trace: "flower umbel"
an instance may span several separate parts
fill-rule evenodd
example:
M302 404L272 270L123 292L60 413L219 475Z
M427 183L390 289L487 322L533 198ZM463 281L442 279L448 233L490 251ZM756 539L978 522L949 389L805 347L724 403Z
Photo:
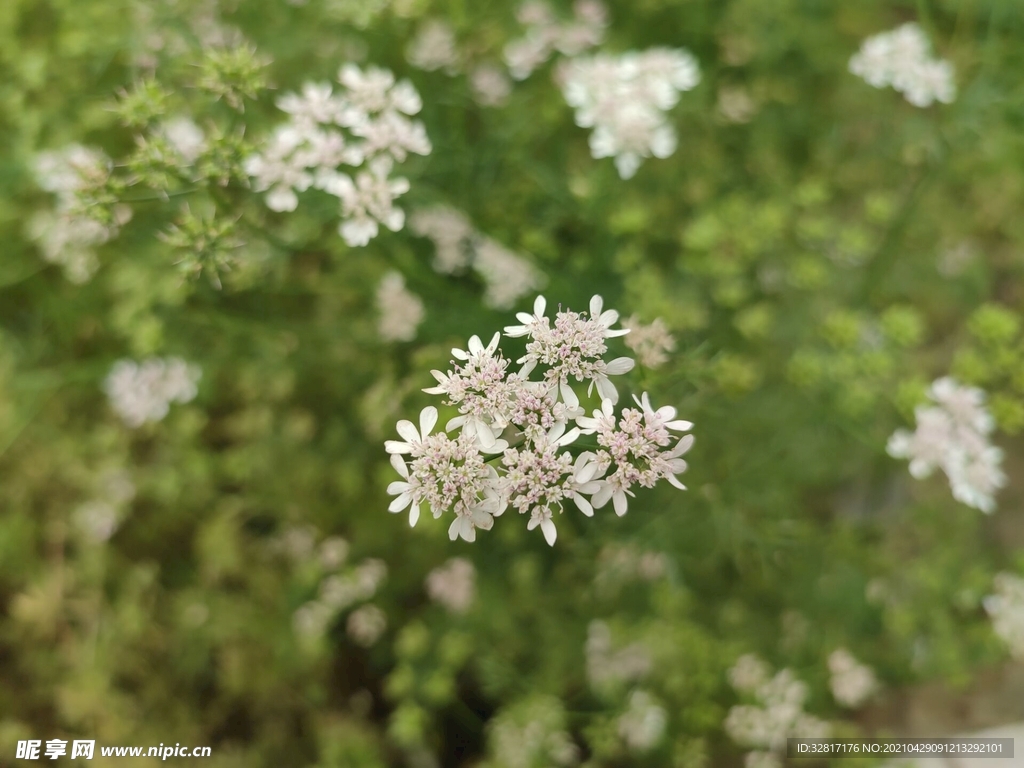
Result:
M539 529L550 546L557 540L555 517L564 513L567 500L588 518L611 499L617 515L624 515L633 486L653 487L661 478L684 490L677 477L688 467L681 457L694 442L691 434L674 441L671 432L686 432L693 424L677 419L674 407L653 408L647 393L635 399L638 409L625 409L618 418L614 410L618 392L608 377L631 371L634 361L626 356L606 362L607 340L629 332L611 329L618 319L616 310L604 310L601 296L592 297L589 313L558 311L553 324L545 314L546 300L538 296L532 314L518 313L520 324L505 328L507 338L528 337L527 354L519 359L522 369L510 373L509 362L498 347L501 335L497 332L486 345L478 336L471 337L466 349L453 348L451 368L447 372L431 371L438 384L422 391L446 397L446 405L457 408L459 414L448 421L445 433L431 433L438 421L438 410L431 405L421 411L419 429L407 420L398 421L397 430L403 440L385 442L393 466L403 479L390 483L391 513L410 509L410 525L415 525L425 502L436 519L449 510L454 514L448 536L474 542L477 529L489 530L508 506L528 517L527 530ZM588 398L596 387L602 406L588 419L572 382L589 382ZM597 434L598 451L578 449L574 444L581 434ZM531 373L541 370L540 380L530 380Z

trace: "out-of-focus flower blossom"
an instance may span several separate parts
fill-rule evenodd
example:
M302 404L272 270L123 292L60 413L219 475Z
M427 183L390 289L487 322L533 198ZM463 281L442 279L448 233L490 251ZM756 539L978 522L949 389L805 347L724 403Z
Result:
M422 24L406 50L406 59L414 67L427 71L443 70L449 74L455 74L458 68L459 58L454 32L449 24L439 19L431 19Z
M539 765L550 766L568 766L576 764L579 760L578 750L565 729L564 709L558 700L547 696L534 696L501 710L488 724L488 746L496 766L503 768L532 768Z
M888 441L887 451L892 457L910 459L910 474L919 479L927 477L937 468L941 468L949 479L954 499L989 514L995 510L995 492L1005 485L1006 478L1001 468L1003 454L1001 450L989 444L989 436L994 428L994 420L985 407L985 395L982 390L957 384L952 378L945 377L935 381L929 389L928 396L937 405L917 408L915 414L917 423L915 431L897 430Z
M676 132L665 114L678 103L679 94L695 87L700 82L700 72L696 61L690 53L681 49L654 48L641 52L629 52L619 55L601 54L573 59L563 63L558 74L567 103L576 110L575 118L578 126L593 129L589 142L593 158L613 157L621 178L628 179L635 174L645 157L665 158L674 153L677 143Z
M1014 657L1024 659L1024 578L1005 572L997 575L994 580L995 594L986 597L983 602L984 607L991 619L995 633L1006 643Z
M381 609L373 605L365 605L350 613L346 625L346 631L350 638L360 646L369 647L375 644L387 627L387 617Z
M784 669L769 679L762 679L768 675L766 666L759 665L756 657L745 656L741 658L730 674L730 679L739 692L753 697L756 703L732 706L723 725L730 738L739 745L753 749L747 757L747 765L779 765L788 738L826 738L831 730L828 724L804 712L803 707L808 695L808 687L796 678L791 670Z
M629 750L642 753L653 749L663 738L667 722L667 714L664 708L658 705L647 691L637 690L630 695L628 708L617 720L616 724L618 733Z
M187 403L195 397L198 391L197 385L201 375L201 369L178 358L149 358L141 362L122 360L116 363L103 384L112 406L125 423L132 427L138 427L147 422L161 421L167 414L171 403Z
M828 666L831 674L830 686L834 699L844 707L853 708L859 707L879 689L878 681L872 669L861 663L846 649L841 648L834 651L828 658Z
M478 104L487 107L500 107L506 103L512 91L512 84L508 77L503 70L494 64L482 63L474 68L469 75L469 81L472 95Z
M867 38L857 53L850 59L849 70L875 88L892 87L903 95L913 106L926 107L937 101L950 104L955 98L956 92L953 65L946 61L932 58L928 39L921 28L916 23L906 23L895 29Z
M512 41L505 47L504 58L513 77L517 80L524 80L538 67L547 61L555 51L568 56L575 56L590 48L601 45L608 22L606 6L596 0L577 0L573 7L573 20L564 22L558 19L550 5L540 0L530 0L519 7L517 20L526 27L526 34L521 38Z
M379 316L378 325L378 334L386 341L410 341L415 338L416 331L424 316L424 305L420 298L406 289L404 277L398 271L389 271L378 285L376 299Z
M630 331L624 340L627 347L636 353L640 364L649 368L655 368L664 364L668 358L668 353L673 352L676 346L675 340L668 330L661 318L657 318L649 325L642 324L635 314L634 315L622 321L622 326Z
M426 590L429 597L434 601L442 605L453 614L465 613L472 605L475 595L475 586L476 572L472 562L465 558L456 557L449 560L442 566L434 569L428 574L426 581Z

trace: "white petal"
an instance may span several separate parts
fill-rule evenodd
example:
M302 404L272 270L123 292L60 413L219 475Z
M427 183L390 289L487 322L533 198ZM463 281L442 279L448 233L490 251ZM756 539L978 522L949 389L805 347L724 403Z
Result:
M618 391L608 378L604 376L599 377L595 377L594 382L597 386L598 392L604 401L610 402L614 405L618 400Z
M489 426L477 423L476 434L477 439L482 448L486 452L492 452L495 442L495 438Z
M396 428L401 437L411 443L420 442L420 436L412 422L403 419L397 423Z
M404 493L409 490L410 486L409 482L399 481L394 481L387 486L387 493L390 495L396 495Z
M606 370L609 375L620 375L632 370L635 365L635 361L631 358L627 357L621 357L613 360L607 364Z
M589 306L591 318L599 318L602 313L603 303L603 298L599 295L595 295L591 298Z
M581 433L578 427L574 427L558 439L555 443L558 446L565 446L570 444L576 440Z
M478 354L484 350L483 346L479 336L475 335L470 338L469 343L469 349L470 353L474 354Z
M541 522L540 526L545 539L550 546L554 546L557 536L557 531L553 522L549 517L542 522Z
M628 504L625 493L621 491L615 493L612 498L614 509L617 516L623 516L627 511L627 504Z
M411 453L411 447L408 443L399 441L389 440L385 442L385 449L387 453L392 454Z
M678 480L675 475L667 475L666 478L670 484L677 488L681 490L687 490L687 487Z
M693 423L685 420L674 420L672 421L665 422L665 427L672 430L681 431L686 431L693 428Z
M599 509L606 505L613 493L611 486L605 483L598 492L593 494L591 500L594 508Z
M546 306L546 302L545 298L541 294L535 299L534 308L534 315L538 318L544 315L545 310Z
M578 493L573 493L572 498L582 513L591 518L594 514L593 508L591 505L583 496Z
M424 439L430 432L436 424L438 417L437 409L433 406L428 406L421 411L420 418L420 433Z
M410 527L414 527L418 521L420 514L420 506L418 503L413 505L410 510L410 520L409 518Z
M411 503L412 499L411 493L406 492L395 498L388 507L389 512L396 513L401 511L407 507Z
M408 469L404 461L400 455L392 454L390 459L390 463L394 468L403 478L408 479L409 475Z
M562 381L559 387L562 397L564 403L570 407L575 408L579 406L579 400L573 389L567 381Z

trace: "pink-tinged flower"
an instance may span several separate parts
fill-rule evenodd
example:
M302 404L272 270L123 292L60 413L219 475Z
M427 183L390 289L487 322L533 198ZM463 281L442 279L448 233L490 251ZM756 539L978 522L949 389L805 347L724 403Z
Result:
M422 409L420 416L420 431L408 420L400 420L395 427L400 436L404 438L404 442L398 441L385 441L386 451L390 454L411 454L416 455L415 452L421 445L436 424L438 417L437 409L431 405Z

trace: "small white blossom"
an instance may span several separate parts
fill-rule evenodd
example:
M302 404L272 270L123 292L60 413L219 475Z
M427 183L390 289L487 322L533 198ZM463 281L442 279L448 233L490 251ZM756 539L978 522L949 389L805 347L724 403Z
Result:
M915 409L916 431L898 430L888 440L887 452L895 458L908 458L910 474L918 479L927 477L937 468L941 468L949 480L954 497L960 502L989 514L995 510L995 492L1006 484L1006 477L1001 467L1003 455L1001 450L989 444L989 435L994 429L994 419L984 406L985 396L982 390L957 384L952 378L946 377L934 381L927 395L936 405L927 407L922 406Z
M732 740L741 746L753 748L752 757L748 755L747 764L756 766L778 764L773 758L780 758L785 749L788 738L826 738L831 730L827 723L805 713L803 707L808 695L808 687L796 678L791 670L785 669L758 685L752 692L756 704L732 706L723 725L726 732ZM755 663L748 659L741 663L749 669L740 674L731 674L730 678L738 678L743 685L738 689L742 693L751 694L749 683L762 672Z
M424 316L424 305L420 298L406 289L403 276L398 271L390 271L384 276L377 289L376 302L379 315L378 330L380 337L386 341L410 341L415 338L416 331Z
M505 48L504 57L512 76L517 80L524 80L538 67L547 61L555 51L568 56L575 56L603 42L608 21L606 7L596 0L577 0L573 7L573 20L565 22L558 21L550 5L539 0L531 0L521 5L517 14L518 21L526 27L526 36L510 42Z
M449 75L457 72L459 57L454 32L449 24L439 19L432 19L422 24L406 50L406 59L414 67L427 71L445 70Z
M148 358L140 363L129 360L121 360L116 363L103 384L112 406L125 423L132 427L138 427L147 422L161 421L167 414L171 403L187 403L195 397L198 391L197 384L201 376L201 371L197 366L189 364L179 358Z
M635 642L618 649L614 649L610 628L604 621L594 620L589 623L585 651L586 671L588 682L592 688L598 691L624 683L633 682L643 679L649 674L653 666L653 661L649 651L645 645L639 642Z
M452 274L469 265L472 254L472 240L475 236L474 229L465 215L453 208L442 205L418 209L411 214L409 221L409 227L413 234L430 239L435 247L434 270L446 274Z
M165 138L186 164L193 164L203 151L205 147L205 134L197 124L189 118L183 116L179 116L166 121L157 129L157 133Z
M676 346L675 340L669 332L661 318L656 318L650 325L643 325L635 315L622 320L622 326L631 332L624 339L626 346L636 353L640 364L649 368L655 368L664 364L668 358L668 353L673 352Z
M88 538L96 542L103 542L108 540L116 530L119 524L119 514L114 505L104 500L95 500L84 504L78 507L73 514L74 523Z
M364 605L351 613L347 619L346 630L350 638L360 646L367 647L374 645L386 629L387 623L386 616L382 610L373 605Z
M464 558L457 557L449 560L442 566L434 569L428 574L426 581L426 590L429 597L434 601L442 605L452 614L461 614L466 612L472 604L475 596L475 584L476 572L472 562Z
M488 724L488 746L497 766L504 768L532 768L537 765L552 766L568 766L576 764L579 760L578 750L565 730L564 710L559 700L546 696L532 696L500 711Z
M836 701L844 707L853 708L859 707L878 690L878 682L872 668L860 663L847 649L841 648L834 651L828 658L828 666L831 674L830 687Z
M997 575L994 580L995 594L985 598L983 604L992 621L994 631L1007 645L1013 657L1024 659L1024 578L1005 572Z
M485 63L479 65L470 72L469 81L472 95L478 104L487 107L501 107L508 101L512 91L512 83L502 69L492 64Z
M344 220L339 227L339 232L348 245L354 247L365 245L379 233L378 224L382 224L392 231L398 231L404 226L404 211L394 206L394 201L409 189L409 182L403 178L388 178L393 164L387 158L379 157L370 163L369 169L358 173L354 179L344 174L338 174L324 186L325 191L340 198Z
M949 62L932 58L929 43L922 29L916 23L907 23L895 29L873 36L864 41L859 51L850 60L848 70L875 88L892 87L899 92L914 106L927 107L935 101L950 103L955 99L956 91L953 67Z
M617 720L617 731L629 750L642 753L650 750L662 740L667 723L667 714L664 708L656 704L652 696L647 692L639 690L630 695L628 709Z
M738 659L728 673L730 683L735 690L742 693L752 693L758 689L767 682L770 676L770 669L767 663L754 654L745 654Z
M690 53L682 49L653 48L642 52L629 52L616 56L601 54L577 58L564 63L558 74L566 102L576 110L577 126L594 129L590 139L591 152L594 158L613 157L621 178L628 179L635 174L643 159L649 157L665 158L674 153L677 143L676 133L665 114L678 103L679 93L693 89L701 81L697 62Z

